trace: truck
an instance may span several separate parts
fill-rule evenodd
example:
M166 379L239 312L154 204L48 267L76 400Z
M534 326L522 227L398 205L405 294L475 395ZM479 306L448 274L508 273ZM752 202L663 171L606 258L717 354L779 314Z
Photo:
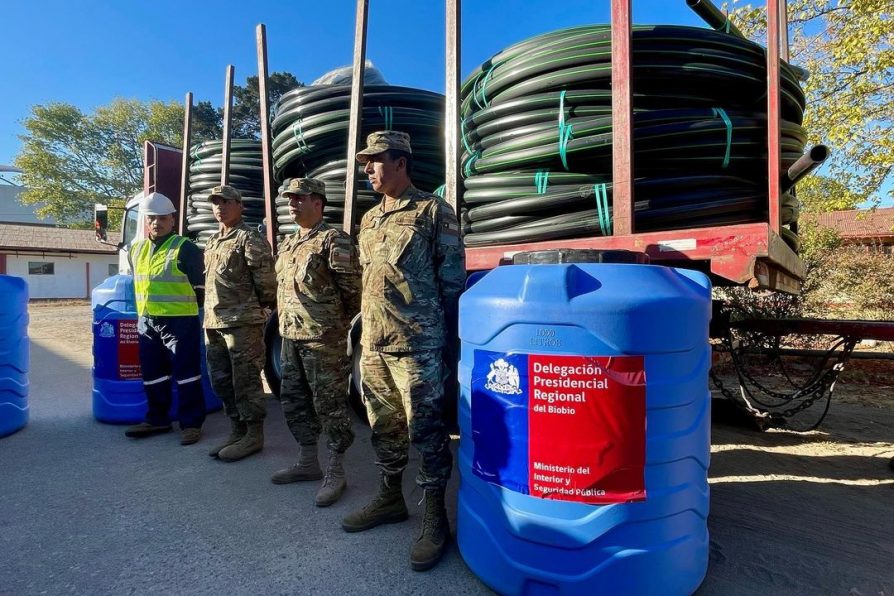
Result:
M798 294L805 275L805 265L782 235L781 196L785 188L823 162L828 152L823 146L814 147L787 171L781 171L780 63L788 59L784 0L768 0L767 83L767 221L658 231L637 231L634 218L631 0L612 0L611 106L612 127L613 233L607 235L465 248L466 267L470 276L510 262L518 252L555 249L628 250L646 253L653 264L697 269L709 274L715 284ZM800 319L776 325L753 319L729 317L718 303L712 331L719 349L733 353L740 385L738 393L721 386L721 392L764 426L794 426L789 419L805 410L826 404L820 416L804 426L817 426L826 412L834 383L859 338L894 341L894 325ZM786 333L813 333L841 337L819 361L816 373L783 395L760 384L739 365L745 352L755 347L736 340L749 332L776 338L770 343L779 351ZM186 233L185 213L192 93L187 94L183 149L147 142L144 150L144 191L128 201L123 214L120 271L127 272L126 250L143 229L137 206L144 193L160 191L180 206L179 233ZM459 212L462 192L462 149L460 81L460 0L446 0L446 49L445 200ZM266 87L267 79L266 29L259 24L257 34L261 135L264 175L267 238L275 252L277 232L271 150L270 111ZM358 0L347 148L348 164L359 148L363 100L368 0ZM265 371L270 387L278 393L280 339L275 315L269 322L266 336L268 360ZM686 0L688 4L715 30L742 35L709 0ZM347 167L344 231L355 235L356 168ZM348 344L353 347L354 371L349 382L352 407L362 416L366 415L359 396L357 368L359 360L358 326L354 324ZM229 116L231 97L226 95L221 184L228 181ZM779 398L772 404L756 396L768 392ZM455 382L447 381L448 394L455 395ZM232 66L227 71L228 90L232 89ZM105 231L98 218L97 232Z

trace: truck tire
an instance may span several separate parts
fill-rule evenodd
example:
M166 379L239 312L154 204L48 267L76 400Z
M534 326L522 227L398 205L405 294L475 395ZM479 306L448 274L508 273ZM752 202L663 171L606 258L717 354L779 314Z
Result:
M360 343L360 338L362 327L359 316L354 319L349 335L349 340L352 346L351 356L352 360L351 374L349 383L350 393L349 401L352 408L360 419L368 424L368 418L365 406L362 399L360 381L360 359L363 349ZM444 421L449 432L454 434L458 432L458 419L457 404L458 396L457 363L445 360L446 372L446 378L443 385L444 399ZM455 337L447 341L457 342Z
M349 403L351 407L360 420L368 425L369 420L366 408L362 398L362 390L360 382L360 361L362 353L362 348L360 341L362 326L359 313L352 320L347 339L351 347L350 355L351 361L351 367L349 379Z
M266 351L265 356L264 375L272 393L278 398L280 394L282 374L281 373L281 359L282 339L279 332L278 317L278 313L274 310L267 322L264 335Z
M278 398L280 394L282 374L281 359L282 339L279 332L278 314L275 310L266 324L265 333L266 359L265 357L264 375L273 394ZM351 408L362 422L368 423L366 408L362 401L359 380L359 365L361 350L359 343L359 324L356 333L351 333L350 337L353 347L351 365L351 372L348 379L349 401Z

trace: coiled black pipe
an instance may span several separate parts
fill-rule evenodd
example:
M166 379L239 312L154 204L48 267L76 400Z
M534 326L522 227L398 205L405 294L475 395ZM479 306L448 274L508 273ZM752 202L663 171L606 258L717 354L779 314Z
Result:
M611 55L609 26L593 25L551 32L508 47L478 68L462 85L462 130L464 173L463 217L466 246L474 246L611 234L612 172ZM632 43L635 229L639 231L689 228L767 220L766 117L766 68L763 48L747 40L706 29L672 26L634 27ZM806 135L801 126L805 99L792 67L781 65L782 165L787 169L803 155ZM797 221L797 201L788 193L781 198L784 224ZM797 237L786 231L783 236L795 247Z
M189 185L187 223L188 234L200 247L204 248L205 243L218 229L218 223L212 212L212 206L208 200L212 188L219 185L222 160L222 141L214 140L201 143L193 146L190 151ZM260 141L234 138L231 142L229 184L241 192L244 206L243 219L249 226L260 226L264 219L264 195L263 166Z
M284 94L275 107L272 121L274 177L281 184L294 177L316 177L326 181L327 205L323 218L339 227L343 222L346 170L347 135L351 86L322 85L297 88ZM362 137L376 130L391 129L406 132L410 135L413 152L413 180L416 187L430 192L442 184L444 177L443 130L444 114L444 97L438 94L413 88L379 85L366 85L364 91L364 104L361 132ZM356 212L358 218L378 201L378 197L369 187L364 174L358 180ZM288 217L288 202L280 196L276 200L280 234L292 233L297 227Z
M746 40L745 35L732 23L728 16L724 14L709 0L687 0L687 5L710 26L715 30L733 35ZM809 76L807 71L797 66L789 65L800 81L806 82Z

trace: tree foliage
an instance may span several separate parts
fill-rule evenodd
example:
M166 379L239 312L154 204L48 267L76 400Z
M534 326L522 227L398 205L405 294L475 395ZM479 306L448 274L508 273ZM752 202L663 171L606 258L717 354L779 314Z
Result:
M260 138L260 105L259 82L258 76L252 76L247 78L245 85L234 87L234 104L233 108L234 138ZM267 90L271 107L275 104L284 93L302 85L292 74L285 72L276 72L268 76Z
M40 217L51 216L61 223L82 224L90 220L94 202L119 205L142 186L142 145L145 140L152 140L175 146L182 143L183 106L170 102L116 99L108 105L97 108L93 114L86 114L72 104L60 103L33 106L31 115L23 121L26 134L20 137L24 146L14 162L23 171L21 180L27 189L20 197L25 204L44 204L36 211Z
M30 114L23 122L26 133L20 137L24 145L14 163L23 170L22 181L27 189L21 196L23 203L41 205L37 210L38 216L55 218L59 223L75 226L90 225L94 202L119 207L129 198L141 190L143 182L143 142L149 140L177 147L182 146L183 106L177 102L143 101L132 99L116 99L88 114L72 104L58 102L33 106ZM233 138L258 138L260 133L258 76L248 77L245 86L234 86ZM193 110L191 142L222 138L223 110L209 101L198 101ZM286 91L301 85L292 74L274 72L269 78L268 89L273 103Z
M260 139L260 96L257 76L249 76L244 85L235 85L233 90L232 133L233 138ZM223 122L223 108L215 108L209 101L201 101L193 108L193 121L192 140L196 142L222 138ZM267 87L271 108L284 93L302 85L290 72L277 72L269 75Z
M820 172L803 180L798 186L799 197L806 211L826 211L852 208L867 201L878 203L885 192L894 197L891 187L894 174L894 73L894 0L788 0L788 11L791 63L806 68L811 74L804 86L808 104L804 123L811 143L827 143L832 150L831 158ZM766 39L766 13L764 3L734 7L729 17L750 38L764 43Z

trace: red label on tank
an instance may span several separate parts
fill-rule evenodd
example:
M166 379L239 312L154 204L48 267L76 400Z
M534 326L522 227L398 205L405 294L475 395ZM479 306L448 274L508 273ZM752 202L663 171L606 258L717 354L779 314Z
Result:
M141 378L141 374L139 354L139 343L136 320L118 320L118 375L120 379L124 380Z
M528 466L529 494L541 498L597 504L619 503L645 499L644 469L645 465L646 409L644 360L642 356L589 357L531 354L528 358L528 409L529 439Z

